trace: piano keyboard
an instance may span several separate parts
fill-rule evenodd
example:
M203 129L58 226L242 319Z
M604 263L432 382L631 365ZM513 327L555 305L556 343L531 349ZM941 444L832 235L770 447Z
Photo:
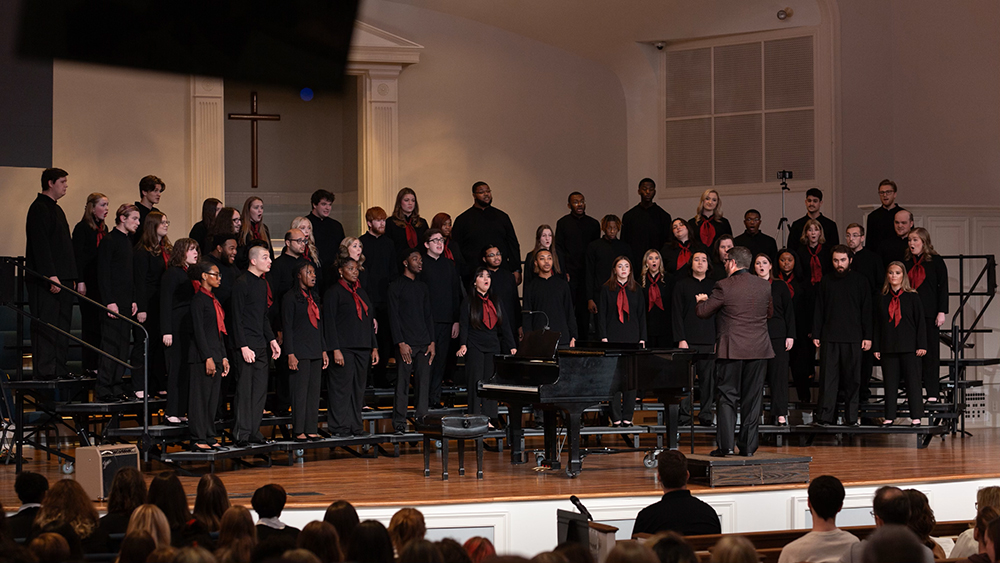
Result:
M490 390L517 391L515 392L539 392L539 386L525 385L500 384L492 383L485 383L481 385L481 389Z

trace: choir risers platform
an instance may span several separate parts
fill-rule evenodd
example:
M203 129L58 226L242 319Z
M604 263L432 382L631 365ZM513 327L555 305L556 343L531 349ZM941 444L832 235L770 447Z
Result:
M809 483L809 465L812 461L812 457L763 452L758 451L753 457L746 457L737 455L722 457L692 454L687 456L691 482L714 486L747 486L804 483Z

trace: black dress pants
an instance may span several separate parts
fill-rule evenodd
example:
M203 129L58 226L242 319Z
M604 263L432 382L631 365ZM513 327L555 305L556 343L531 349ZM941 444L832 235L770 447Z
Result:
M316 359L298 359L298 369L288 371L288 385L291 395L291 416L294 435L305 434L316 434L318 430L318 415L321 392L322 370L322 358Z
M885 418L889 420L896 418L897 414L897 400L901 377L905 383L910 415L911 419L919 419L923 417L923 400L921 382L921 358L917 357L914 352L893 354L881 354L881 361L884 384L885 402Z
M759 446L758 429L762 412L764 378L767 368L767 359L742 360L716 359L716 368L718 399L718 430L716 436L718 448L727 451L733 451L736 419L736 402L740 402L740 412L741 422L739 435L735 437L735 445L743 455L753 454Z
M451 351L451 329L454 323L434 323L434 337L436 353L436 361L430 366L429 397L429 404L436 404L441 403L443 382L446 370L448 366L448 357Z
M331 360L327 377L328 401L328 429L335 434L347 434L360 435L363 431L362 411L364 404L364 395L368 370L371 361L371 349L348 349L341 349L345 364L341 367Z
M797 391L798 402L811 402L811 386L815 373L816 348L811 338L799 334L790 353L790 365L792 373L792 378Z
M96 347L100 348L101 344L101 337L102 317L106 316L106 312L91 303L81 300L79 303L80 307L81 321L81 338L86 342ZM81 353L82 359L82 368L88 372L95 372L99 369L101 355L94 351L84 346Z
M375 316L378 326L378 330L376 334L376 341L379 350L391 350L393 346L389 316L387 305L376 307ZM395 382L395 374L390 372L387 367L390 354L380 355L379 362L371 366L371 379L370 383L376 388L389 388L393 386Z
M244 361L241 350L237 350L238 355L234 364L239 365L235 402L236 418L234 428L235 440L240 441L263 440L263 436L260 431L260 425L267 393L268 375L269 368L268 363L269 354L266 348L255 350L255 360L252 364Z
M188 408L189 388L188 353L191 335L183 330L174 330L173 338L171 346L165 348L165 352L167 368L167 396L165 412L167 416L182 417L186 415Z
M859 407L859 393L862 349L860 342L821 342L820 355L820 388L818 421L831 424L835 421L838 392L842 389L845 403L845 424L849 425L858 421Z
M935 317L925 318L925 322L927 337L927 353L921 358L922 364L922 374L923 386L926 391L928 397L938 397L941 391L940 378L940 329L935 323Z
M129 343L130 329L131 325L122 319L109 317L105 314L102 329L102 338L101 349L115 357L127 361L127 355ZM122 379L126 368L120 364L102 356L95 386L95 395L100 399L120 395L124 392Z
M429 405L428 401L430 381L430 373L432 365L428 363L430 359L426 354L428 346L411 346L411 364L404 363L397 349L396 360L397 371L395 385L395 394L393 414L393 426L394 430L405 429L408 403L408 392L410 384L410 376L413 375L413 383L415 399L415 414L418 419L427 414ZM445 358L436 356L433 363L444 362Z
M610 411L610 415L612 422L632 422L636 402L637 390L624 388L626 383L624 378L617 369L612 380L612 389L615 390L609 401Z
M63 378L69 373L67 365L68 338L34 321L31 324L31 337L33 360L33 374L36 379L46 379ZM65 290L53 295L48 289L50 284L44 282L38 283L29 280L27 284L30 311L36 317L67 332L71 329L73 296Z
M485 414L492 422L498 418L498 404L496 400L480 399L478 395L478 383L490 378L494 372L494 356L498 351L483 352L469 345L465 357L465 369L467 377L467 389L470 414Z
M713 423L716 406L716 360L714 356L706 359L700 359L695 362L695 376L698 387L700 407L698 418L702 425L708 426ZM715 344L689 344L689 349L695 352L703 354L715 354ZM680 410L682 421L689 420L691 416L692 406L686 396L681 402Z
M785 350L785 338L770 339L775 356L767 361L767 380L771 396L771 415L775 417L788 415L789 373L789 352Z
M215 428L214 419L219 400L223 368L221 361L216 363L216 373L213 377L206 374L204 362L190 363L188 372L189 378L189 429L193 440L197 443L215 444Z
M159 314L150 312L147 316L146 322L142 323L149 335L148 382L148 389L150 393L155 394L166 389L166 365L165 352L160 331L160 319ZM130 363L138 368L131 370L133 391L143 391L143 362L145 333L137 327L132 326L133 343L130 358Z

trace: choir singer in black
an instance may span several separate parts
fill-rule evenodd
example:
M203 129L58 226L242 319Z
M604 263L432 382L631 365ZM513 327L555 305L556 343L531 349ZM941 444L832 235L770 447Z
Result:
M427 413L429 406L430 372L435 357L434 324L430 301L430 293L426 284L418 279L423 267L423 260L420 247L403 249L400 254L404 267L403 275L390 284L388 292L389 315L392 337L397 349L396 362L397 370L393 416L393 428L397 435L406 432L406 419L410 381L412 374L415 399L415 411L418 419Z
M901 376L905 384L912 426L920 425L923 414L923 404L921 394L921 358L926 355L928 346L924 312L921 298L911 286L903 264L899 262L894 262L889 265L876 312L876 327L873 345L875 357L881 361L885 392L885 419L882 426L893 426L897 410L897 398Z

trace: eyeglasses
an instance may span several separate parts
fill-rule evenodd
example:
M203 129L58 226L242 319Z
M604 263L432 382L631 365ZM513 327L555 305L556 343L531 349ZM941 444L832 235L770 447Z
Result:
M169 226L170 225L170 221L168 220L162 220L160 224L163 225Z
M429 239L428 238L428 242L433 243L443 243L445 238L441 237L434 237Z
M488 258L499 257L502 255L500 251L495 252L497 253L490 253L486 254L487 259Z
M877 192L880 196L885 195L887 195L895 193L895 191L893 190L881 190Z
M218 278L221 278L221 274L217 272L205 272L206 275Z
M304 238L289 239L290 242L295 242L304 243L308 241L308 238L306 238L302 237Z

